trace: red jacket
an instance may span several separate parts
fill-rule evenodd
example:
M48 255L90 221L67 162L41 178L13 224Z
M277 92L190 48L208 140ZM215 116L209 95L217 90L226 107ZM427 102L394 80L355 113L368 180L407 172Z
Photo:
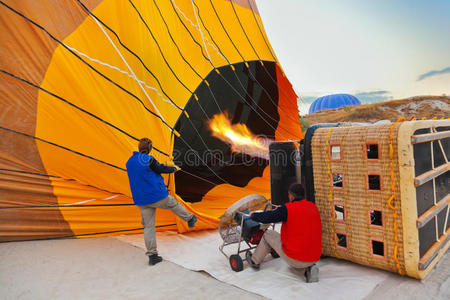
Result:
M285 254L289 257L298 261L311 262L319 261L321 254L321 223L319 211L315 204L304 199L304 200L292 202L286 204L287 212L287 220L282 223L281 234L282 247Z

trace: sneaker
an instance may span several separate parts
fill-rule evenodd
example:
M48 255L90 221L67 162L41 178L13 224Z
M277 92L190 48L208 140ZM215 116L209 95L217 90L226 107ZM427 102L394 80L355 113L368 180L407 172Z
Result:
M254 269L258 270L260 267L260 265L253 262L252 258L252 254L250 250L249 249L246 253L246 260L249 265Z
M193 216L188 222L188 226L189 228L193 228L194 227L196 222L197 222L197 218L194 214Z
M318 274L319 276L319 268L315 265L317 264L313 264L313 265L307 268L306 267L305 274L306 282L310 283L319 281Z
M149 265L154 265L162 261L163 260L162 257L157 254L153 254L149 256Z
M275 259L280 257L278 253L277 253L273 248L270 253L273 258L275 258Z

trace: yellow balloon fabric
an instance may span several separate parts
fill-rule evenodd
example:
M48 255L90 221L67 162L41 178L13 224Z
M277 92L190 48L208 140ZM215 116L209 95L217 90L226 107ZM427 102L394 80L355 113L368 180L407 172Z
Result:
M230 146L212 137L206 123L214 114L228 112L235 122L246 124L256 134L266 135L276 140L298 140L302 138L298 116L297 97L281 68L268 41L254 0L142 0L12 1L0 0L0 54L0 241L26 240L69 237L83 237L141 232L140 214L132 200L125 164L143 136L153 140L153 155L161 163L182 166L176 175L164 175L169 192L200 218L196 229L216 228L220 216L228 206L247 195L255 193L270 197L269 167L267 162L245 169L239 161L224 167L218 167L202 157L210 151L219 150L231 156ZM188 231L187 225L170 212L159 210L157 214L157 230ZM188 154L197 158L197 165L189 165Z

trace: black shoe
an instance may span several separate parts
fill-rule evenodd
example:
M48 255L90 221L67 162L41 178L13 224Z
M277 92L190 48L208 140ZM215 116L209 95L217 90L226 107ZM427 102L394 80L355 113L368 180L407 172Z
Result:
M162 257L157 254L154 254L149 256L149 265L154 265L162 261L163 260Z
M270 253L273 258L275 258L275 259L280 257L278 253L277 253L273 248Z
M247 263L254 269L259 271L260 265L253 262L252 258L252 254L250 250L249 249L246 253L246 259Z
M188 222L188 226L189 228L193 228L194 227L196 222L197 222L197 218L194 214L193 216Z
M319 274L319 270L315 263L313 265L307 268L306 267L305 274L306 282L310 283L313 282L318 282L319 280L318 276Z

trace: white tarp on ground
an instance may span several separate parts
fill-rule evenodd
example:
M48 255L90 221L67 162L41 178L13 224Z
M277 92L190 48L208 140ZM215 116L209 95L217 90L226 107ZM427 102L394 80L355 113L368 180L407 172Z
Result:
M280 258L274 260L269 254L259 271L255 271L244 262L244 270L240 272L232 271L228 261L218 248L223 242L217 231L203 231L184 234L179 234L168 232L157 233L158 252L164 259L195 271L204 271L221 281L231 284L243 289L272 299L361 299L367 296L384 280L393 275L387 272L362 266L345 261L329 258L324 259L319 262L319 283L306 283L303 276L295 272ZM135 235L117 236L119 240L132 244L145 250L143 235ZM225 247L225 251L230 254L236 254L237 244ZM245 258L244 253L240 256Z

